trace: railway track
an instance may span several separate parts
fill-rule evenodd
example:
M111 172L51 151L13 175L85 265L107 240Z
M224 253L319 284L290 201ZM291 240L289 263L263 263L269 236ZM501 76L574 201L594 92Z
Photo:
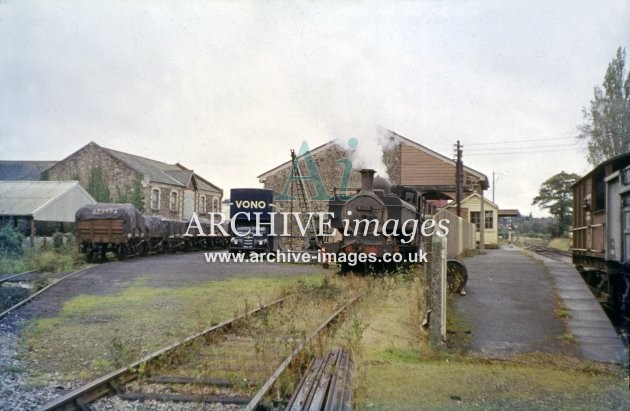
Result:
M554 248L543 246L531 246L526 248L527 249L543 256L550 258L554 260L566 262L571 262L572 254L569 252L562 251Z
M0 313L0 319L4 317L37 297L63 281L82 272L86 270L91 267L85 267L85 268L72 272L54 280L49 284L26 298L22 300L10 307ZM5 282L11 281L15 281L17 277L33 273L32 271L17 274L0 279L0 285Z
M23 276L23 275L27 275L32 273L35 271L28 271L20 273L10 275L0 278L0 285L6 282L12 281L16 281L17 278Z
M228 320L153 353L131 364L87 384L44 406L43 410L114 409L134 408L129 401L139 401L152 404L161 403L192 403L201 408L218 406L254 410L264 402L267 406L276 401L288 401L312 353L324 350L324 333L360 298L356 296L340 305L335 299L307 298L303 294L279 299ZM331 391L331 405L348 401L348 386L344 382L351 368L348 355L337 353L335 358L344 358L339 364L339 375L323 384L318 381L319 391L311 387L317 399L326 399L326 393ZM321 313L327 313L323 322ZM332 364L328 358L325 364Z

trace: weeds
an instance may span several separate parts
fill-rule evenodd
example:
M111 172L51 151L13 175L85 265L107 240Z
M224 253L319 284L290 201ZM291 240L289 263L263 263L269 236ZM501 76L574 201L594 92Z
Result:
M24 262L29 269L41 272L62 272L71 271L85 264L85 260L83 255L79 253L75 247L67 247L65 246L58 250L49 250L45 249L38 251L28 251L24 256Z
M555 309L555 312L560 318L567 319L571 318L570 311L567 307L563 306Z
M130 344L123 340L120 336L116 335L109 342L109 356L113 365L117 368L125 366L131 362L135 357L136 354L132 344Z
M308 283L300 282L297 288L298 293L313 297L313 298L330 299L334 299L340 296L343 292L342 288L338 285L334 283L330 276L325 276L320 285L312 283Z
M562 341L572 345L576 343L576 339L575 336L574 336L569 333L564 333L559 337Z

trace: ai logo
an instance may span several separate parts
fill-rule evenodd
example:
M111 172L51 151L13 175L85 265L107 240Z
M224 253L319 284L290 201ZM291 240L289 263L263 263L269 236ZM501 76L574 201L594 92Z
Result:
M290 195L289 192L293 181L312 181L317 193L309 198L310 201L327 201L332 198L326 189L323 182L316 163L306 141L303 142L293 165L282 193L274 198L277 201L288 201L295 200L295 197ZM343 170L339 185L339 196L342 200L346 200L350 198L346 193L352 169L352 159L345 157L336 162L343 165ZM295 172L301 160L305 163L309 175L303 175ZM348 140L348 146L354 150L358 145L358 141L355 137Z

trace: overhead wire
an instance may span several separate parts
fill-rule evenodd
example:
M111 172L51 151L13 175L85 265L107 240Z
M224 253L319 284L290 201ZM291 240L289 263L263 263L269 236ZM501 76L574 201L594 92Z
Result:
M553 138L531 139L526 140L504 141L489 142L479 143L466 143L464 142L463 146L474 146L487 145L502 144L525 143L532 142L549 141L572 140L576 140L576 137L562 137L560 138Z

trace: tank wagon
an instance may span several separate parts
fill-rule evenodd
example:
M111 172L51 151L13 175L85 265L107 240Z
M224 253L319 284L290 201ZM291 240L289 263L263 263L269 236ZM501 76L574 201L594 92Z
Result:
M572 254L573 262L592 291L601 301L616 313L626 318L630 317L630 153L625 153L602 163L573 185L573 203Z
M76 238L80 252L85 254L88 261L106 260L107 253L113 253L120 259L136 256L145 256L152 253L183 251L195 249L204 249L225 248L228 243L228 237L222 236L199 236L197 232L193 230L186 236L189 221L170 219L159 216L142 215L132 204L102 203L87 205L77 211L75 217L75 226ZM210 221L203 219L199 220L205 232L209 232Z

